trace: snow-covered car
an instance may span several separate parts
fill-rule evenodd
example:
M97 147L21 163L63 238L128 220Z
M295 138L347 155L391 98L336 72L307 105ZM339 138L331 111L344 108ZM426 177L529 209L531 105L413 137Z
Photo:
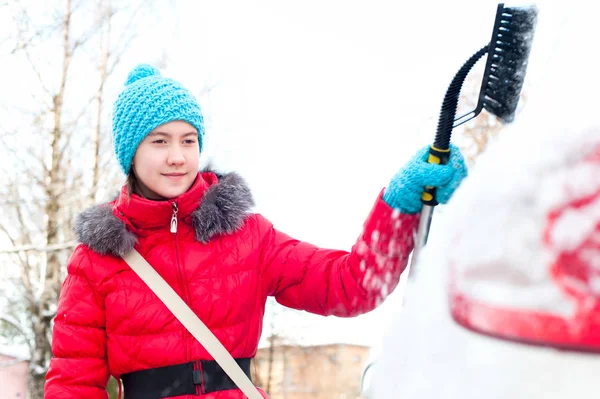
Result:
M584 7L572 11L569 20L561 24L548 26L536 39L539 45L555 46L547 53L531 54L539 68L531 68L527 75L545 74L529 92L528 103L513 125L505 129L478 160L477 165L442 212L436 212L428 244L420 257L414 275L406 286L404 304L378 350L364 367L363 390L368 399L463 399L588 398L597 396L600 364L600 103L597 98L600 82L597 72L598 53L586 49L598 36L590 10ZM539 13L542 24L547 14Z

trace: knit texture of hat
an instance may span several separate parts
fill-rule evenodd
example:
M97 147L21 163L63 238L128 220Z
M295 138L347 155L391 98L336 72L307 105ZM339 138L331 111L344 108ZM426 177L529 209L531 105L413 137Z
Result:
M202 140L204 133L204 120L199 104L191 93L180 83L171 79L162 77L158 69L146 64L140 64L129 73L125 86L115 102L112 121L113 139L116 157L123 172L128 175L132 160L141 141L155 128L166 123L178 120L187 122L197 129L200 149L202 148Z

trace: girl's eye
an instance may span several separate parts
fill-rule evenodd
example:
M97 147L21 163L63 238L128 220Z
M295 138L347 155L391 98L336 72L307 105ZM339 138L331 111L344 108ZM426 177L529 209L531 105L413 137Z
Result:
M165 143L167 142L163 139L158 139L151 142L153 143L160 144Z
M197 141L194 139L187 139L183 142L186 144L193 144Z

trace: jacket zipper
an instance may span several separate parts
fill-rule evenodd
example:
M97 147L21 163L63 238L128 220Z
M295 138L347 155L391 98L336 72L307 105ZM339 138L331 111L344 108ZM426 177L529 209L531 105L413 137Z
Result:
M172 205L173 209L173 213L171 219L170 227L170 231L173 236L175 250L176 264L178 273L179 281L183 297L184 302L189 306L188 289L187 291L186 282L183 273L179 255L177 234L178 228L178 206L176 202L173 202ZM184 345L185 357L186 361L189 361L188 343L189 339L188 334L186 329L184 329L183 334L183 341Z
M171 219L170 230L171 233L175 234L177 233L178 223L177 215L178 213L178 206L176 202L172 203L173 210L173 214Z

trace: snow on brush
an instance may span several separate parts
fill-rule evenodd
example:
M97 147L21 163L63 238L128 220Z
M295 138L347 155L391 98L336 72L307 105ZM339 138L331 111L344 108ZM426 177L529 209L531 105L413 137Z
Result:
M554 8L540 6L537 30L528 72L529 87L526 106L513 124L504 129L478 160L476 166L445 208L436 210L427 247L422 254L414 277L406 284L404 302L380 346L367 382L367 397L377 399L504 399L590 397L597 392L597 379L600 374L600 354L580 353L515 343L491 338L468 331L454 322L450 314L448 301L450 272L460 291L482 301L503 307L544 311L569 316L574 308L549 276L549 266L559 252L578 248L584 240L600 241L594 234L600 220L600 204L592 201L579 208L562 212L549 231L550 246L544 242L544 233L548 227L548 214L570 202L600 190L600 167L585 160L600 149L600 104L595 94L600 90L600 79L597 74L598 52L590 51L598 37L594 17L598 13L581 4L567 9L556 2ZM587 248L581 254L593 268L600 266L600 252ZM593 278L588 282L592 291L600 292L600 282Z

